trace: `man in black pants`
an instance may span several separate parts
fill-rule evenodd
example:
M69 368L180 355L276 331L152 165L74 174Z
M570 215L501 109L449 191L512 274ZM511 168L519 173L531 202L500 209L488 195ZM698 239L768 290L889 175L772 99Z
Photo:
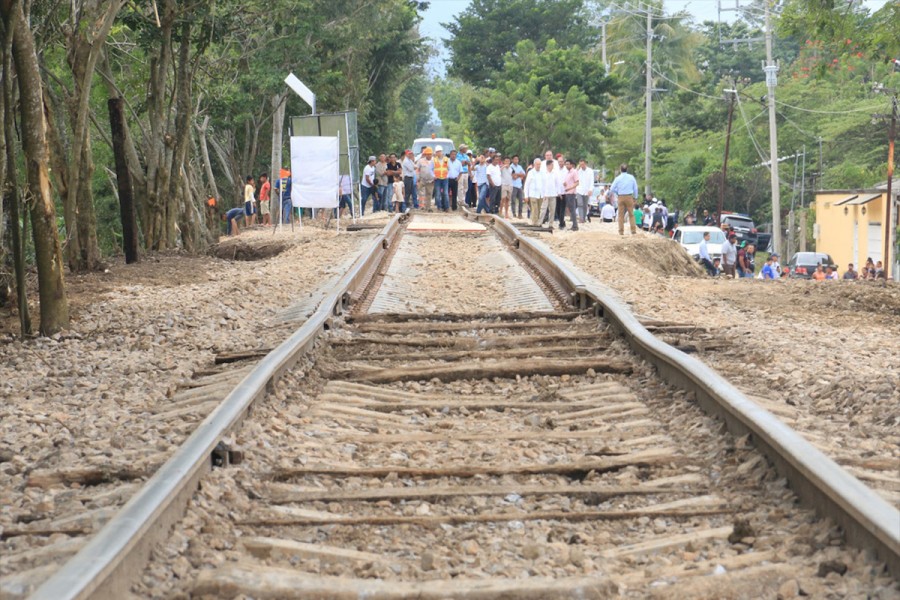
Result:
M414 185L415 171L415 164L412 150L406 150L405 155L401 163L401 171L403 176L404 190L404 206L401 210L414 208L418 209L418 199Z

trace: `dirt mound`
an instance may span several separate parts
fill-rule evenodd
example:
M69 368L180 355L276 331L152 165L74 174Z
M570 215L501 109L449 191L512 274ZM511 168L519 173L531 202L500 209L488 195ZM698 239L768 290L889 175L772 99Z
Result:
M213 246L210 250L210 254L221 259L239 261L256 261L266 259L280 254L293 246L290 242L277 240L267 241L254 240L249 242L241 239L230 239Z
M852 282L844 281L832 282L794 281L795 285L791 291L799 296L803 297L798 300L806 304L814 304L844 312L856 312L884 316L900 316L900 285L892 281L860 281Z
M638 267L660 276L682 276L697 277L706 275L703 270L676 242L657 236L639 236L632 238L620 238L609 244L611 253L631 261Z

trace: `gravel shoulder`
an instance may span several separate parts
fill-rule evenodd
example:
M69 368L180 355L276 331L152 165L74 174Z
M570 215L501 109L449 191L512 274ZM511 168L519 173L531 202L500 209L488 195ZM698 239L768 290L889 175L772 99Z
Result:
M731 380L738 388L773 412L895 505L900 505L900 357L897 340L900 336L900 288L896 283L732 280L707 278L679 259L680 249L670 240L643 234L621 238L609 224L592 223L579 233L537 234L540 239L583 272L613 290L642 318L697 326L695 332L664 336L669 343L690 348L699 358Z
M95 532L183 440L214 405L211 401L240 379L244 364L214 368L215 354L270 347L287 337L317 304L321 288L337 280L378 230L341 233L310 226L273 235L271 230L247 231L214 249L220 257L231 249L249 250L248 260L231 260L174 253L147 256L136 265L112 264L106 272L68 277L73 326L57 336L21 341L8 332L15 327L15 317L4 320L0 335L0 471L0 596L18 597L34 581L47 577L39 569L60 561L78 549L80 540L68 536ZM27 534L42 529L43 535Z

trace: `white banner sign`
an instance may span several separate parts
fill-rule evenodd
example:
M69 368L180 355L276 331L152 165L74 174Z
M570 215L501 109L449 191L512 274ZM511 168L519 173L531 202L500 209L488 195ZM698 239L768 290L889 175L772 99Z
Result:
M309 208L337 208L339 201L339 141L337 137L292 136L290 140L292 182L291 199L294 207Z

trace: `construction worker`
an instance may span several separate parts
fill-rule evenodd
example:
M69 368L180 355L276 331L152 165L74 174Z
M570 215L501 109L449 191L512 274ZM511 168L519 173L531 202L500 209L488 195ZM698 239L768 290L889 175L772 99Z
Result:
M437 210L447 212L449 209L449 159L444 155L442 145L436 145L434 153L434 174L435 178L434 191Z

